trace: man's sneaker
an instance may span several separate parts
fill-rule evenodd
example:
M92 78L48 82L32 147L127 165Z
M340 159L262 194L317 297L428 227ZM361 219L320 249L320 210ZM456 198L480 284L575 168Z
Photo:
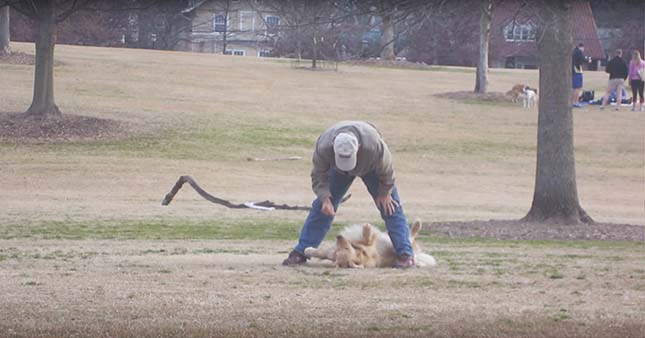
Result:
M404 255L399 256L395 262L394 267L395 268L402 269L406 269L411 268L416 266L414 256L411 256L407 254L402 254Z
M301 265L305 263L307 259L307 257L303 254L294 250L290 252L288 258L283 261L282 265L286 266L290 266Z

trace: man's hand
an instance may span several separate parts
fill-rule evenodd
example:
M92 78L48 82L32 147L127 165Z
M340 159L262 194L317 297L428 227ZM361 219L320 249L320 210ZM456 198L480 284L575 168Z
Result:
M395 213L396 209L400 205L394 200L393 200L390 194L385 195L377 197L376 200L377 207L387 215L391 215Z
M322 205L321 210L323 213L324 214L328 216L335 216L335 212L334 207L332 203L330 198L327 198L322 201Z

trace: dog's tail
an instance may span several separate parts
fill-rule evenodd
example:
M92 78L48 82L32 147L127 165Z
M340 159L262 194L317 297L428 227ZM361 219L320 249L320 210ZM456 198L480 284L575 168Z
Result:
M416 266L419 267L429 267L434 266L437 264L435 258L432 256L428 254L424 253L416 253L415 256Z

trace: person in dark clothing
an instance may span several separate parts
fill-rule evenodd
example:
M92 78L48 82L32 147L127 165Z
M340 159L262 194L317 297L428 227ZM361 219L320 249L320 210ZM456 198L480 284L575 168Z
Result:
M605 71L609 74L609 80L607 92L603 98L601 109L604 109L607 104L612 92L616 91L616 110L618 110L622 101L622 94L624 86L624 82L627 78L629 69L626 62L622 58L623 51L620 49L615 50L615 56L608 63Z
M582 65L588 60L584 54L584 44L580 43L574 50L572 57L572 86L573 90L571 99L573 107L582 107L579 103L579 99L581 90L583 86L583 82Z

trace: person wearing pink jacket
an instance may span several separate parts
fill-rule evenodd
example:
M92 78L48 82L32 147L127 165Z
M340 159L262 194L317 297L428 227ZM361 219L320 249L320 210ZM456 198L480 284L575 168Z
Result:
M643 111L643 104L644 100L643 97L645 81L645 61L643 61L639 52L640 51L634 51L632 54L632 58L629 64L629 69L628 76L631 88L632 88L632 96L633 104L632 111L636 111L637 101L639 101L639 111Z

